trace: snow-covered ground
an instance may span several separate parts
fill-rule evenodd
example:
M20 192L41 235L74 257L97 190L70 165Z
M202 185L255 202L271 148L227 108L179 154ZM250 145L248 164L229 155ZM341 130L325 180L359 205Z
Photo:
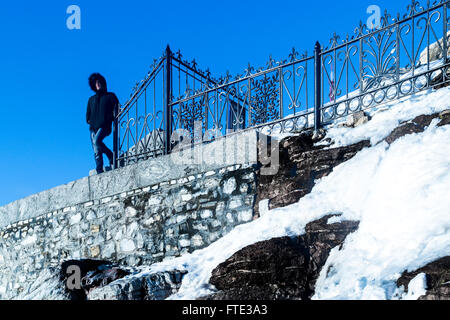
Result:
M332 147L338 147L352 144L364 140L370 140L373 146L383 139L402 122L410 120L422 114L432 114L450 108L450 97L448 88L435 91L427 90L412 96L405 97L399 100L388 102L365 112L374 118L364 125L354 128L347 128L336 125L328 129L326 138L330 138L334 143Z
M450 255L450 198L447 193L450 187L450 126L438 127L435 120L424 133L405 136L391 145L381 141L402 121L410 120L419 115L442 111L450 107L450 87L433 92L428 91L391 104L388 108L381 106L370 122L356 129L346 128L331 129L327 135L340 146L369 138L374 145L358 153L355 157L336 168L333 173L318 182L312 192L294 205L269 211L266 207L260 219L238 227L208 247L175 259L167 260L144 269L141 273L178 269L187 270L181 289L169 299L194 299L213 292L214 288L208 284L213 269L239 250L256 242L284 236L303 235L306 224L332 213L343 214L332 222L340 220L360 220L360 229L347 238L342 250L333 250L318 280L314 299L406 299L417 298L424 290L417 279L413 287L416 294L403 292L401 288L397 288L395 282L404 270L412 271L439 258Z
M437 128L434 121L423 134L416 134L403 137L391 146L384 142L363 151L347 163L337 168L330 177L323 180L314 191L327 197L335 209L344 213L341 219L353 219L361 221L358 231L348 237L345 242L343 250L333 249L317 283L315 299L391 299L397 297L395 282L404 270L412 271L442 257L450 255L450 198L448 192L450 185L450 127Z
M312 192L293 205L269 211L265 200L261 204L261 218L250 223L238 226L227 235L204 249L140 269L140 275L149 273L176 269L188 271L183 280L181 290L168 299L194 299L214 292L214 288L208 284L212 270L239 250L256 242L284 236L295 236L303 234L308 223L330 214L342 214L337 218L332 218L330 223L342 220L360 220L360 229L347 237L342 250L334 249L318 279L314 299L416 299L426 291L423 273L415 278L408 293L396 286L396 281L404 270L413 271L428 263L450 254L450 172L450 126L438 127L435 120L423 133L404 136L389 146L383 139L403 121L410 120L421 114L430 114L450 108L450 88L444 88L437 91L429 91L377 108L371 121L357 128L335 128L329 130L328 137L334 139L336 147L367 139L372 140L372 147L364 149L353 158L339 166L328 176L318 181ZM55 280L49 279L29 298L42 299L58 298L58 292L51 293Z

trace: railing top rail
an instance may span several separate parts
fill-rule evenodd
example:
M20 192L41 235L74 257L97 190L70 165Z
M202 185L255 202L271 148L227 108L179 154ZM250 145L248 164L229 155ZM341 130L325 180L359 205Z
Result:
M123 106L117 116L119 118L121 118L130 108L136 99L138 99L147 85L151 82L151 80L160 70L164 63L164 55L154 62L158 62L153 65L153 66L152 70L148 73L145 79L141 81L140 85L137 84L135 88L133 93L129 99Z
M381 19L382 27L375 29L369 29L361 20L358 27L354 31L355 35L349 36L348 33L342 43L338 43L341 37L334 32L333 36L329 41L332 46L323 48L322 54L326 54L340 49L366 38L369 38L375 34L391 29L399 25L424 15L430 12L440 8L446 5L450 5L450 0L443 0L435 1L432 5L430 0L427 0L427 8L422 7L417 0L412 0L412 4L408 5L406 10L410 11L402 16L399 12L394 19L385 9L384 15Z

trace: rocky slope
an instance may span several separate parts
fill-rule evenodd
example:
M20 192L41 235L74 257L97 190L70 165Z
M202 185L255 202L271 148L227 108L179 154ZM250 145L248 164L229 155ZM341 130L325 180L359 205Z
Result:
M255 243L237 252L213 270L210 282L218 291L200 299L209 300L286 299L298 299L307 300L314 296L316 281L333 248L341 249L347 237L358 229L359 221L345 221L327 224L332 215L307 224L303 235L294 237L283 237ZM363 149L372 145L367 139L345 147L333 148L331 140L319 145L310 132L290 137L280 141L280 171L274 176L258 176L258 202L264 199L269 199L269 209L280 208L297 202L312 190L317 180L330 174L339 165L351 159ZM165 299L178 290L186 271L175 270L149 274L140 274L138 270L116 266L106 261L92 261L84 260L75 262L81 269L83 280L81 289L74 291L66 290L68 297L74 299L144 300ZM427 294L420 298L429 300L440 299L450 299L449 283L450 258L446 257L412 272L404 272L397 284L408 290L408 284L418 274L423 273L427 275ZM391 144L405 136L422 132L432 123L442 126L450 125L450 111L428 115L423 115L402 123L385 138L386 143ZM64 263L61 270L61 283L67 283L67 277L63 275L67 267L75 261Z
M329 217L307 224L305 235L293 239L289 238L274 239L254 244L238 252L214 270L210 282L220 291L203 299L210 300L283 299L310 299L314 292L315 282L332 248L342 245L347 235L358 228L358 222L344 222L336 224L326 224ZM296 202L311 191L316 180L331 173L334 167L352 158L358 151L370 145L370 141L363 141L347 147L334 148L315 147L310 134L287 138L281 142L280 152L281 156L281 171L275 176L260 177L258 200L270 198L269 209L286 206ZM427 274L428 293L420 299L450 299L450 271L449 256L410 273L405 272L398 282L398 286L403 285L408 290L408 283L418 274L422 272ZM384 141L390 144L407 135L423 132L433 121L437 121L437 127L450 124L450 110L445 112L419 116L398 126Z
M297 136L293 136L285 139L280 142L280 168L277 174L273 175L259 175L258 186L257 205L255 211L259 214L259 201L269 199L269 210L282 207L298 202L302 197L311 192L317 180L330 174L335 167L352 158L360 151L364 148L370 146L370 141L364 141L348 146L337 148L326 148L326 146L315 146L313 136L312 132L308 132Z
M314 291L314 285L321 269L325 263L331 249L342 245L347 235L357 229L359 223L349 221L332 224L326 223L331 216L319 220L306 225L306 235L293 238L285 237L254 244L241 250L214 270L210 282L221 291L203 299L214 300L247 300L262 299L266 300L295 299L310 299Z

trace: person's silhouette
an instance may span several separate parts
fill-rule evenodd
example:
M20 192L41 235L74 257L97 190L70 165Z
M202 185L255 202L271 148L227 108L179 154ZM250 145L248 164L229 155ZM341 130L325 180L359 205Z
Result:
M104 172L103 163L103 154L106 154L109 160L111 168L113 166L114 158L113 152L103 143L103 139L111 134L112 130L112 124L114 120L114 110L118 107L119 101L115 94L107 91L107 84L105 78L98 73L94 73L89 78L89 83L90 87L96 94L89 98L86 115L86 120L89 125L91 140L95 155L96 169L98 174Z

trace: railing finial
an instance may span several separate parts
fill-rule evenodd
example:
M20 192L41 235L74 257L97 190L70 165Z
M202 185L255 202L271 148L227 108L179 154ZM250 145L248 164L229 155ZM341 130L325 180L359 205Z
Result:
M322 65L321 58L322 60L321 51L321 46L318 40L314 48L314 66L315 70L314 75L315 79L314 80L315 84L314 85L315 97L314 120L314 131L316 132L320 129L321 125L321 117L322 99L321 86L322 76L321 78Z
M321 46L319 41L316 41L315 46L315 50L317 50L321 49Z

